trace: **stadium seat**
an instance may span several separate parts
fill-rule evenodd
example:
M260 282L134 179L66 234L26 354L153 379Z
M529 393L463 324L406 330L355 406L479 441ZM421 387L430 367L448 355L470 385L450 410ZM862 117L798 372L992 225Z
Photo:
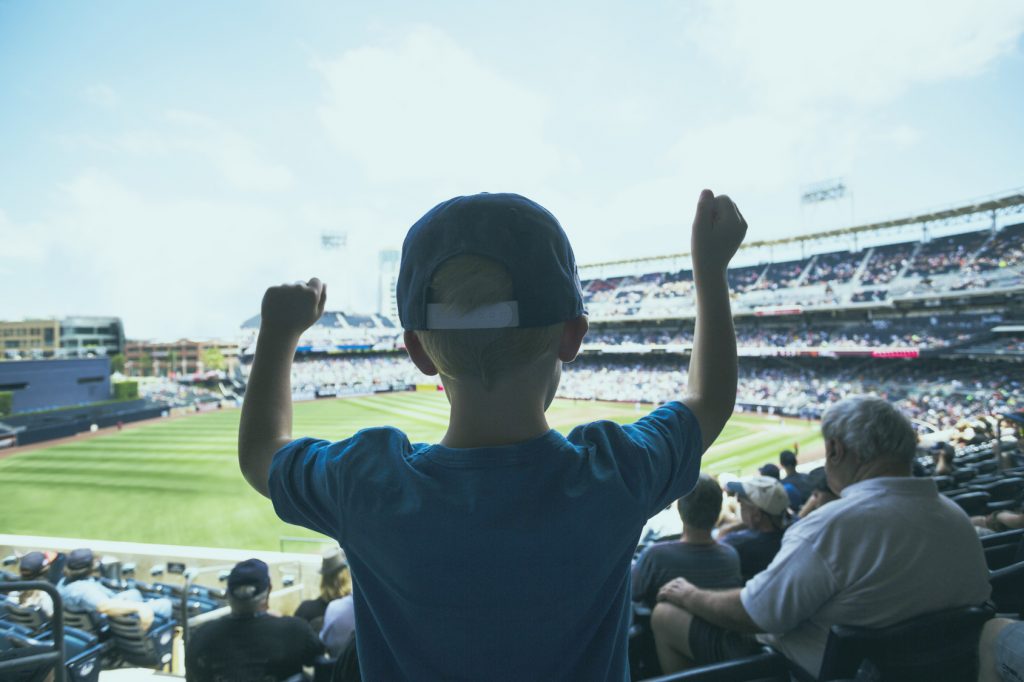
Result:
M1024 560L995 570L990 570L990 583L992 590L990 600L995 606L996 612L1002 615L1010 614L1015 618L1024 618Z
M984 492L969 492L950 498L956 503L970 516L982 515L988 512L987 506L989 499L989 495Z
M153 624L149 631L143 631L138 616L134 614L107 616L113 640L118 651L125 661L135 666L163 669L170 663L174 627L175 621Z
M790 682L791 663L781 654L767 648L762 653L729 661L708 665L650 679L646 682L747 682L754 680L761 682Z
M933 476L933 480L935 481L937 488L941 491L951 490L955 484L953 477L944 475L939 476Z
M24 626L34 633L38 633L48 626L48 622L45 613L39 608L34 606L28 607L9 602L6 602L3 607L6 613L6 617L8 621Z
M968 488L972 490L984 492L988 494L990 498L989 502L1000 502L1014 500L1018 497L1024 485L1024 478L1016 477L1009 477L985 484L978 484L972 481Z
M945 682L958 682L975 679L977 674L977 649L981 628L994 614L987 606L970 606L922 615L889 627L876 629L837 625L832 627L826 646L821 669L817 678L808 676L803 670L796 676L804 679L839 680L855 678L862 665L877 670L882 680Z
M961 485L974 478L977 472L970 468L962 468L954 471L951 474L956 484Z
M1002 545L1011 545L1015 547L1024 539L1024 529L1017 529L1008 531L990 534L980 538L982 546L986 548Z

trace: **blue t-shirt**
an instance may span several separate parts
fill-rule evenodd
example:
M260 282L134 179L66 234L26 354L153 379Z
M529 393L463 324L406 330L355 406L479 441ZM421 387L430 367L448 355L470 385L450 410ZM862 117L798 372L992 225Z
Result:
M293 442L274 455L269 478L270 494L279 517L336 538L346 551L353 576L358 655L364 680L628 680L627 650L631 558L645 520L694 487L699 470L702 437L695 416L681 403L669 403L629 426L603 421L578 426L565 438L553 430L530 441L502 447L452 449L439 445L411 444L403 432L389 427L367 429L337 443L305 438Z

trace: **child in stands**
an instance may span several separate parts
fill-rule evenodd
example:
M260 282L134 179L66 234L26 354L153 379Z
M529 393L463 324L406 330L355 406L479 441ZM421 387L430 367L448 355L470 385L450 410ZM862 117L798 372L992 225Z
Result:
M411 228L404 242L397 295L408 355L425 375L440 375L450 406L449 428L439 444L413 443L395 427L367 428L340 442L292 437L290 368L299 337L324 311L327 288L318 280L270 288L263 298L261 327L240 425L238 460L251 486L271 499L280 518L334 537L346 551L354 582L358 656L364 679L626 680L631 558L645 520L694 487L702 454L724 427L735 402L737 365L726 269L744 236L747 225L731 200L705 190L699 198L691 238L698 313L687 394L626 426L606 421L583 424L564 436L550 428L544 414L557 390L562 363L575 359L588 328L574 254L555 216L530 200L509 193L456 197L433 208Z

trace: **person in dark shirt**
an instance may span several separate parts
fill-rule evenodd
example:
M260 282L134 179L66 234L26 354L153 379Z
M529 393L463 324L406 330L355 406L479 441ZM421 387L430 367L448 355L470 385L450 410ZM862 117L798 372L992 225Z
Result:
M319 598L303 601L295 611L294 616L309 622L313 630L319 632L323 625L325 613L330 602L344 597L352 593L352 581L344 553L340 548L335 548L323 556L320 572L321 577Z
M737 495L739 500L743 527L719 538L723 542L735 548L739 554L743 581L748 580L768 566L780 548L785 522L786 511L789 505L789 498L780 481L764 476L756 476L727 483L726 490Z
M709 474L701 474L693 490L677 501L677 508L683 523L683 534L679 540L657 543L645 549L632 569L632 599L654 608L660 587L675 578L682 577L703 588L725 588L742 586L739 555L733 547L715 542L710 535L721 513L723 493L719 485Z
M783 450L779 456L780 464L786 475L782 482L784 488L790 500L790 508L797 513L813 492L813 485L808 476L797 471L797 456L792 450Z
M271 588L267 564L257 559L250 559L236 564L228 579L228 599L232 614L200 626L190 637L186 647L186 679L190 682L265 682L281 680L302 672L303 666L311 666L323 650L318 638L307 622L298 618L273 616L267 613L268 598Z

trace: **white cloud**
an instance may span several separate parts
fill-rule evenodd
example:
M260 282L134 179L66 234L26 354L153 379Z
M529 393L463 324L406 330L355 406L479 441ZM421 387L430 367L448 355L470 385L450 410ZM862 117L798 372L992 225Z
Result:
M545 140L544 131L548 110L545 98L495 72L436 28L420 27L411 31L397 47L364 47L348 51L339 59L315 63L327 84L327 102L319 108L320 117L336 146L360 162L373 182L436 181L482 189L519 186L528 179L531 185L554 172L563 160L557 147Z
M747 89L758 104L790 109L817 103L871 104L888 100L915 85L974 75L1014 49L1024 28L1024 4L1014 0L965 2L863 0L855 3L791 0L787 2L754 2L747 0L725 0L705 4L703 19L687 34L704 53L740 79L734 85Z

